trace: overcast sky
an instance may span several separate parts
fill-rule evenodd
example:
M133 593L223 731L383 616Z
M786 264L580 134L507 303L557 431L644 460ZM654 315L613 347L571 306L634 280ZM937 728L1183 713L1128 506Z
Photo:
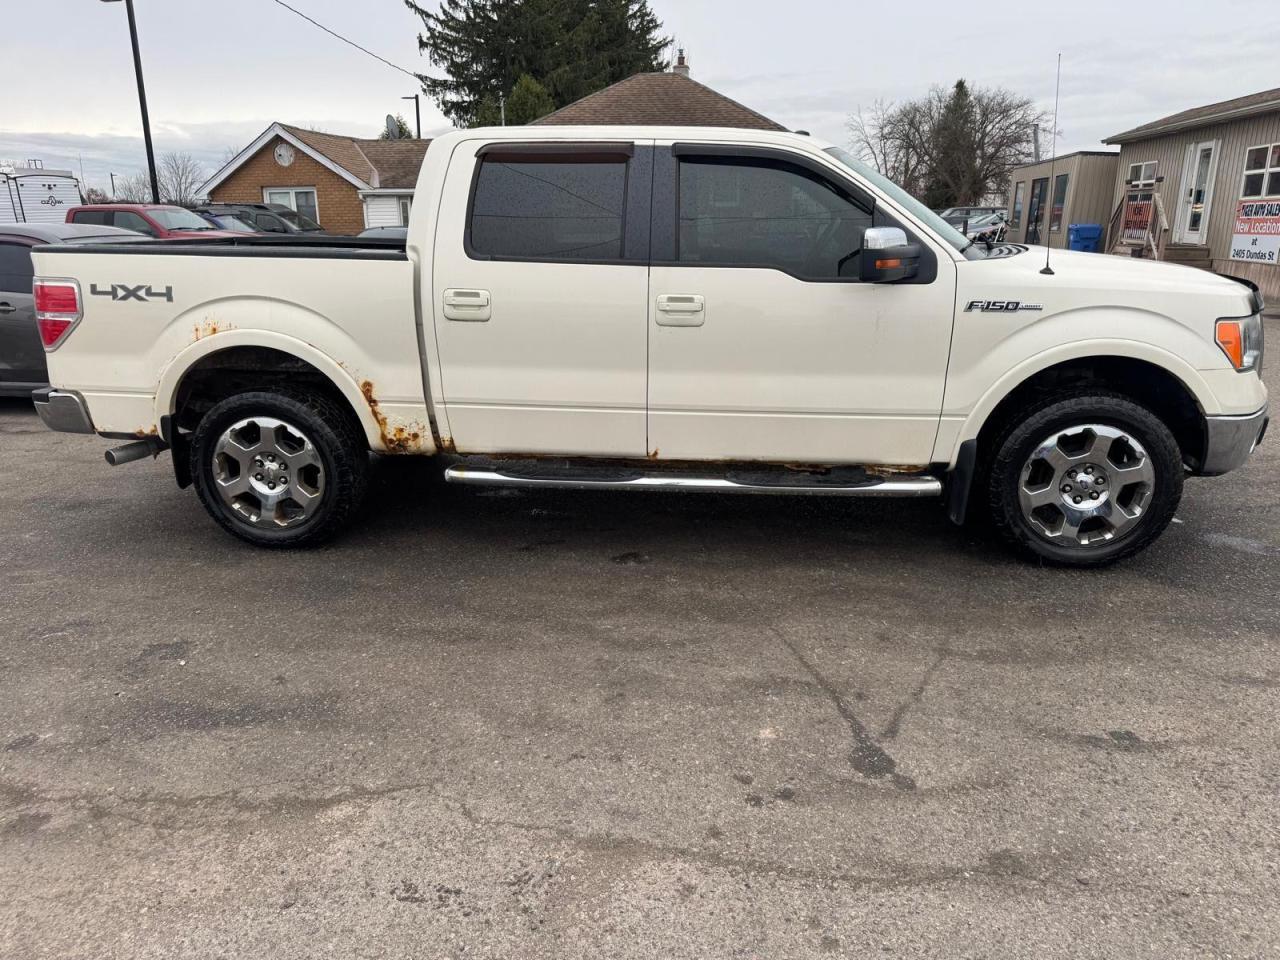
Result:
M786 125L844 144L846 115L879 99L909 98L962 76L977 85L1008 87L1052 109L1055 54L1064 53L1059 151L1098 147L1102 137L1182 109L1267 89L1280 84L1280 4L1272 0L1165 0L1151 26L1124 3L985 0L981 2L815 0L650 0L668 33L687 49L694 77ZM135 0L156 151L188 150L212 172L230 148L240 148L274 120L359 136L376 136L387 112L403 112L412 125L412 105L398 98L416 91L413 79L341 43L270 0ZM0 160L42 158L48 167L83 168L87 185L107 186L107 173L132 174L145 166L124 4L94 0L3 0L4 95L0 99ZM422 23L397 0L288 0L317 20L408 70L427 70L415 40ZM423 101L423 135L444 131L449 125L432 103Z

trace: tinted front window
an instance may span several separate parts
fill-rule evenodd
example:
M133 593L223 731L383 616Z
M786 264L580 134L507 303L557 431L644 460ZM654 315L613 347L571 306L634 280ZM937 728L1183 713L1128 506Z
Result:
M156 232L147 221L137 214L130 211L115 211L113 223L116 227L154 236Z
M872 216L826 179L789 163L767 160L727 158L686 158L679 165L679 262L770 267L780 269L804 279L831 279L857 276L863 234L872 224Z
M480 256L550 260L598 261L622 259L627 163L623 156L577 157L553 157L533 155L498 155L482 159L477 178L469 223L471 251Z
M0 243L0 291L14 293L23 293L30 294L32 290L33 266L29 246L24 244Z

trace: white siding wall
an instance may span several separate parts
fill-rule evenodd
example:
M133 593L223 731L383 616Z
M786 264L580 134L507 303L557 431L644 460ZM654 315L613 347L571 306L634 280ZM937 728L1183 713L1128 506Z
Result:
M374 195L364 197L365 227L397 226L402 225L400 210L400 203L403 198L397 195Z

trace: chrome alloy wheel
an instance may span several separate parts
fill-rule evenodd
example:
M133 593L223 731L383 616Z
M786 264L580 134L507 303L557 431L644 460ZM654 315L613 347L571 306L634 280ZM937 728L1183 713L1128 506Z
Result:
M325 484L324 468L319 453L306 435L289 423L272 417L259 416L241 420L226 429L215 444L212 464L215 490L222 501L238 519L258 528L279 529L297 526L312 516L322 502Z
M1038 443L1020 471L1019 496L1023 517L1034 531L1049 542L1071 548L1086 548L1110 542L1130 531L1149 508L1155 484L1155 472L1147 452L1131 434L1109 425L1085 424L1056 431Z

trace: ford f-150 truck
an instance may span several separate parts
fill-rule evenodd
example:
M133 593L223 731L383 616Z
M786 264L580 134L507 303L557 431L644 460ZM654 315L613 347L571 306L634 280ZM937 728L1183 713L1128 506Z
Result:
M457 131L433 141L420 172L406 241L283 238L43 247L36 254L35 302L53 387L34 398L49 427L130 441L106 452L113 464L171 450L178 484L190 485L223 528L262 547L315 544L350 518L364 491L370 452L440 456L449 482L544 487L942 498L953 521L982 518L1029 555L1064 565L1096 566L1133 553L1152 542L1173 518L1187 473L1214 476L1242 465L1267 427L1261 296L1254 286L1199 270L1127 258L971 242L905 192L840 149L805 135L725 129L626 127L519 127Z

